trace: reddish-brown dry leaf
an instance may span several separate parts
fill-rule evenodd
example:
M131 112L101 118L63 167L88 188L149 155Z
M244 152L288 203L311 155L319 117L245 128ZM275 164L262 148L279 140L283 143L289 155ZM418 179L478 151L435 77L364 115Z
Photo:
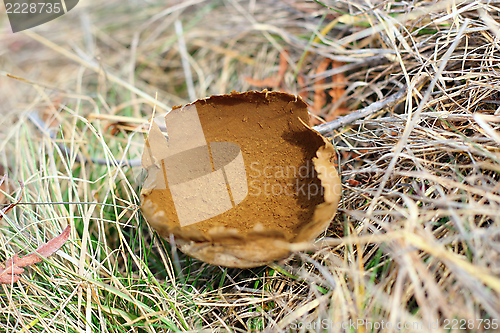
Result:
M62 233L38 248L37 248L35 252L21 258L17 254L7 260L4 269L0 268L0 283L5 284L11 284L19 280L21 275L25 270L21 268L43 261L43 259L48 257L62 247L69 237L71 229L69 224Z
M339 85L334 86L329 92L330 95L334 101L336 101L341 98L345 91L345 77L343 73L339 73L332 76L332 83L335 83ZM344 64L343 63L336 61L332 61L332 69L334 69L342 66Z
M314 103L312 109L313 112L318 115L320 114L321 110L326 104L327 100L326 101L326 96L325 89L320 86L324 84L325 80L323 79L315 83ZM332 60L325 58L320 64L317 68L316 74L320 74L326 71Z
M119 132L120 134L120 127L124 125L126 125L126 123L122 122L114 122L109 124L105 127L105 131L111 130L110 131L113 136L118 134Z
M345 81L345 77L343 73L339 73L332 76L332 82L339 84L332 88L329 92L329 94L332 98L332 103L338 100L342 97L345 92L345 88L346 86ZM333 112L328 114L325 119L327 121L331 121L342 115L348 114L350 110L342 105ZM332 61L332 68L337 68L343 65L343 64L337 61Z
M352 186L358 186L362 183L361 182L353 179L349 179L348 181L347 179L347 183Z
M285 56L286 51L285 53L280 53L280 59L279 70L276 76L263 79L263 80L254 79L249 77L244 78L248 83L256 87L261 88L265 88L269 87L274 88L278 88L282 82L288 66L288 63Z
M279 86L279 82L273 77L266 78L261 80L255 79L249 77L245 77L245 82L246 80L249 84L259 88L265 88L270 87L275 88Z
M105 131L110 131L111 135L115 136L121 132L126 133L130 133L136 131L138 127L134 124L120 121L116 122L109 123L105 128ZM142 128L145 132L149 127L149 125L143 124Z

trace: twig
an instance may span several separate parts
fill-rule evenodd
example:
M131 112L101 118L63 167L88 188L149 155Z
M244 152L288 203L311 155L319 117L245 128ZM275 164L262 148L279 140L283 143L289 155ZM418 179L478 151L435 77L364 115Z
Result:
M83 156L75 155L75 161L80 163L85 162L90 162L101 165L107 165L111 164L117 166L127 166L134 167L141 166L141 159L119 160L121 161L108 160L104 158L94 158L92 157L88 158ZM48 131L44 123L40 118L36 112L32 112L28 114L28 119L30 119L42 133L49 135L53 139L55 138L54 134ZM69 156L71 151L62 143L57 143L57 145L62 152L67 156Z
M396 93L383 100L373 103L367 107L335 120L313 127L312 128L322 134L326 134L330 133L334 130L352 123L358 120L366 117L380 110L390 104L399 100L406 94L407 87L406 85ZM90 162L101 165L107 165L111 162L103 158L86 158L85 156L81 157L77 155L75 160L78 162ZM141 159L129 159L110 163L118 166L124 166L137 167L141 166ZM47 132L43 122L35 112L28 114L28 118L44 133ZM63 143L56 144L64 154L69 155L70 151ZM50 133L49 132L50 137L54 136Z
M407 89L407 85L406 85L396 93L383 100L381 100L371 104L365 108L351 113L348 115L332 121L313 127L313 129L317 131L321 134L326 134L332 132L332 131L366 117L380 110L389 104L397 101L403 97L406 93Z

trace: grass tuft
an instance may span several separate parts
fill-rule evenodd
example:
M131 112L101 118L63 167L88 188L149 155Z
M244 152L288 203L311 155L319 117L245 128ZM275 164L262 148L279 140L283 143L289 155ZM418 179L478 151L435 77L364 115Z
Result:
M25 32L11 34L6 15L1 15L0 46L0 163L9 174L0 196L3 205L21 195L18 181L25 183L23 202L3 218L0 227L0 263L17 253L25 255L58 234L69 224L73 227L70 239L53 257L29 268L18 283L0 286L0 332L172 332L323 331L390 332L376 325L391 323L393 332L450 331L454 324L471 332L496 331L500 322L500 179L499 10L496 3L461 1L378 2L363 1L183 1L88 1L83 1L65 16ZM159 115L174 106L215 94L256 89L247 78L278 82L274 89L301 95L309 105L324 105L314 115L326 120L340 108L351 111L362 109L407 87L405 97L360 120L329 133L337 146L344 195L333 224L315 244L297 244L298 254L269 266L244 271L212 266L183 255L153 232L140 214L138 193L145 175L138 162L154 104ZM317 70L327 57L337 65ZM355 329L338 326L349 321L358 323ZM328 92L341 90L340 99L334 100ZM324 90L325 104L314 102ZM402 330L395 328L398 323L407 326Z

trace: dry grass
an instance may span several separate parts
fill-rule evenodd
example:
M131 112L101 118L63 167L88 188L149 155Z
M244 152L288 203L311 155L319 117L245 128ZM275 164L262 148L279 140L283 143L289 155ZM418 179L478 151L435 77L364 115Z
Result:
M5 14L1 14L0 51L0 163L8 168L10 190L3 193L11 200L20 195L17 180L25 183L24 203L3 218L0 237L0 262L17 252L26 254L61 231L69 223L74 226L70 242L52 258L30 269L19 283L0 286L0 332L45 332L288 331L329 331L440 332L453 325L453 318L473 332L494 331L494 323L500 324L500 96L498 92L500 50L499 6L480 1L356 2L235 1L86 1L63 17L25 33L10 34ZM244 78L264 79L278 74L280 53L289 63L278 89L302 95L313 106L316 92L340 87L331 75L344 73L345 92L340 100L328 100L320 114L326 118L342 105L356 111L406 87L406 97L368 117L331 133L339 151L345 187L340 209L330 230L315 245L301 244L304 251L272 266L248 270L227 269L204 264L178 253L151 231L140 215L138 193L144 174L140 167L120 166L116 161L141 158L143 139L142 125L151 114L156 92L158 96L157 112L164 112L174 105L215 94L254 89ZM407 329L370 329L369 325L339 328L339 324L366 320L373 325L407 323ZM132 133L119 126L114 134L107 127L116 116L126 117ZM341 62L341 66L316 72L325 57ZM335 236L339 227L345 230L343 239ZM40 129L35 124L37 115L44 120Z

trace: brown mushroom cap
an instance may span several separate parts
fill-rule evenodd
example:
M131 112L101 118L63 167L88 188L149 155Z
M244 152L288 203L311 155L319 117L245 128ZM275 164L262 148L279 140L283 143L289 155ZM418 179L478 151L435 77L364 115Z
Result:
M288 245L295 242L311 241L321 233L329 224L336 212L341 190L340 180L333 162L335 152L332 144L315 131L304 124L308 122L307 105L297 96L284 93L263 91L214 96L191 103L187 107L195 106L204 136L211 150L212 169L208 173L221 169L214 160L215 143L229 142L237 145L236 150L240 149L244 165L243 177L249 187L246 194L239 203L234 188L228 180L232 177L226 169L225 177L228 190L233 190L232 208L210 218L186 225L177 214L181 208L178 202L176 207L173 194L177 193L173 186L181 182L172 180L171 173L165 172L165 168L173 162L162 153L174 146L165 147L166 141L157 127L153 127L148 137L142 163L148 169L148 177L145 181L141 192L142 212L152 227L162 236L168 238L172 233L180 250L194 257L209 263L229 267L247 268L261 266L289 255ZM195 164L200 155L200 149L187 149L181 162L185 165ZM174 107L173 111L182 112L181 107ZM175 165L175 171L186 170ZM190 210L196 211L196 205L191 205ZM229 155L239 153L230 150Z

